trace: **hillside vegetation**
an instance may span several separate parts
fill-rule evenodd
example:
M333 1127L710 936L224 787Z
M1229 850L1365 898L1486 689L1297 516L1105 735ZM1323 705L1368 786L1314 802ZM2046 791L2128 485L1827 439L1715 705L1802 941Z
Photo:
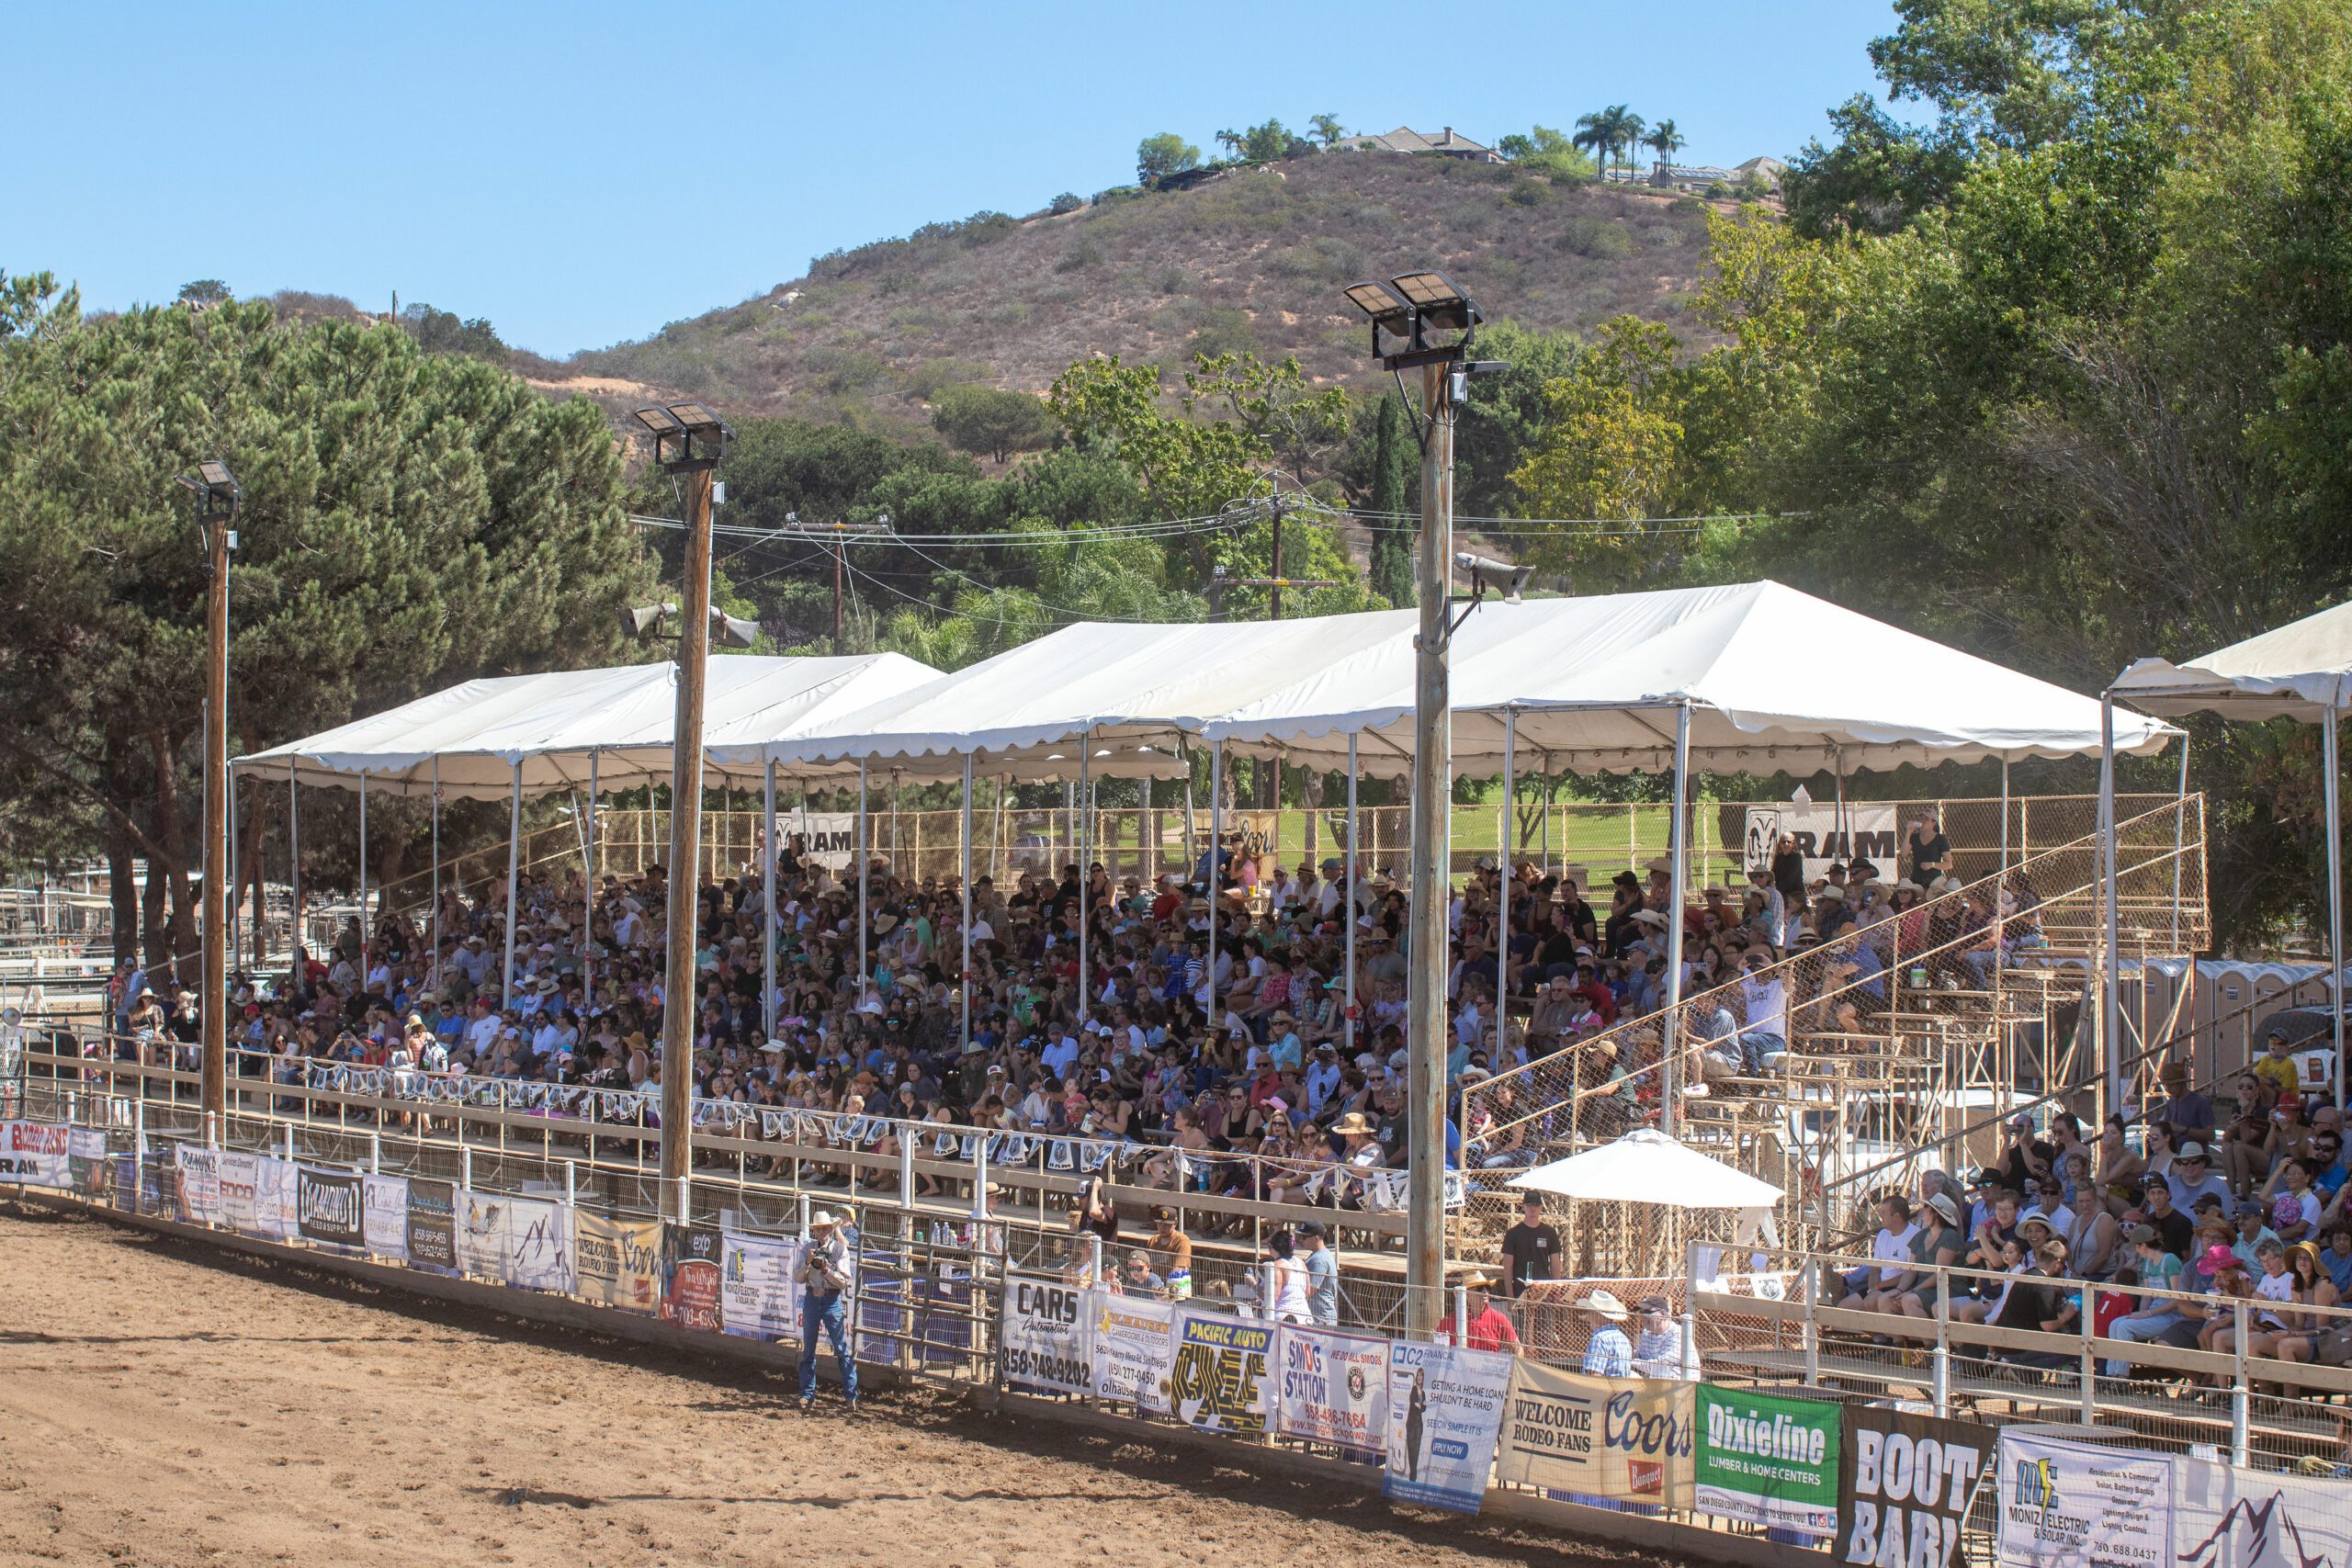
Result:
M992 213L814 259L805 276L741 304L670 325L650 338L528 368L550 387L586 378L696 392L738 412L853 417L880 426L928 424L927 401L944 388L968 383L1041 392L1075 359L1094 352L1180 367L1196 352L1296 355L1314 382L1344 382L1368 374L1363 329L1338 293L1345 283L1432 265L1448 272L1494 317L1583 333L1621 314L1678 323L1705 257L1705 204L1691 198L1551 181L1516 167L1372 152L1341 152L1229 171L1188 190L1136 193L1023 220Z

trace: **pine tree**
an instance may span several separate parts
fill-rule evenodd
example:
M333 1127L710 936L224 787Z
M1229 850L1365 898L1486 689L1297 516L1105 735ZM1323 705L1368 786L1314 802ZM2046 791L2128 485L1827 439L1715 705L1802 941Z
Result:
M1384 399L1376 419L1372 509L1375 513L1368 575L1372 588L1396 608L1416 604L1412 547L1415 527L1408 514L1417 506L1417 446L1411 439L1404 410L1394 395Z

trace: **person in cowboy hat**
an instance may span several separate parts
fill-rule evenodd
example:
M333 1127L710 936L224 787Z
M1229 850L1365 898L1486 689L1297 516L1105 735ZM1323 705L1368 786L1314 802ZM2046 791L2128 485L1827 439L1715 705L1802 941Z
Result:
M799 1274L802 1290L803 1344L799 1368L799 1409L805 1413L813 1407L817 1387L818 1344L820 1332L829 1339L841 1373L846 1409L854 1413L860 1404L856 1366L846 1342L842 1294L848 1281L848 1250L835 1214L820 1208L809 1216L808 1244Z
M1484 1272L1474 1270L1460 1281L1465 1295L1466 1316L1461 1335L1455 1335L1455 1317L1450 1311L1438 1324L1438 1333L1442 1339L1463 1343L1475 1349L1520 1351L1521 1343L1510 1317L1491 1303L1492 1278Z
M1590 1336L1579 1367L1586 1375L1624 1377L1633 1375L1633 1346L1623 1326L1628 1313L1620 1299L1605 1288L1593 1291L1576 1304L1591 1319Z

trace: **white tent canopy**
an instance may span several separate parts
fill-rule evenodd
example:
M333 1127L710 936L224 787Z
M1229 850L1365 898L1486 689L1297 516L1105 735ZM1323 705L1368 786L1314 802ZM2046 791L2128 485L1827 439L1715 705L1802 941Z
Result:
M1770 581L1747 584L1481 606L1455 639L1452 685L1455 772L1474 775L1500 770L1509 714L1521 760L1538 755L1570 772L1660 771L1672 765L1679 707L1691 706L1691 766L1713 772L1886 769L1899 765L2097 753L2101 741L2098 702ZM1402 639L1329 664L1207 727L1207 735L1244 752L1274 751L1303 766L1340 766L1350 732L1361 735L1364 770L1398 774L1409 768L1413 708L1413 648ZM2161 751L2173 731L2165 725L2119 715L2118 748L2135 753Z
M236 760L240 773L276 781L292 774L300 784L356 789L363 773L370 791L422 795L431 792L436 761L445 796L504 800L512 790L518 762L526 795L587 785L593 750L600 789L668 783L676 701L674 664L658 663L474 680L313 736ZM763 776L757 761L729 768L717 755L782 737L921 685L938 675L932 668L891 652L856 658L717 656L708 661L704 711L707 774L747 786ZM807 767L801 774L856 771Z
M1532 1169L1508 1183L1512 1187L1584 1200L1641 1201L1684 1209L1770 1209L1785 1196L1779 1188L1689 1147L1659 1131L1639 1127L1603 1145Z
M2137 660L2112 685L2114 696L2145 711L2167 715L2208 710L2233 719L2261 719L2285 716L2313 723L2352 705L2352 603L2346 603L2178 665L2154 658Z

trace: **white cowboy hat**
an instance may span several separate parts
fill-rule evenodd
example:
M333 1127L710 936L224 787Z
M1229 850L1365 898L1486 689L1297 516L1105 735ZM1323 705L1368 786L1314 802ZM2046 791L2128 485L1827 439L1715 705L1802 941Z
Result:
M808 1227L812 1229L835 1227L838 1223L837 1217L829 1211L819 1209L812 1213L808 1221Z
M1594 1290L1577 1304L1610 1321L1623 1321L1627 1315L1626 1309L1619 1298L1606 1289Z

